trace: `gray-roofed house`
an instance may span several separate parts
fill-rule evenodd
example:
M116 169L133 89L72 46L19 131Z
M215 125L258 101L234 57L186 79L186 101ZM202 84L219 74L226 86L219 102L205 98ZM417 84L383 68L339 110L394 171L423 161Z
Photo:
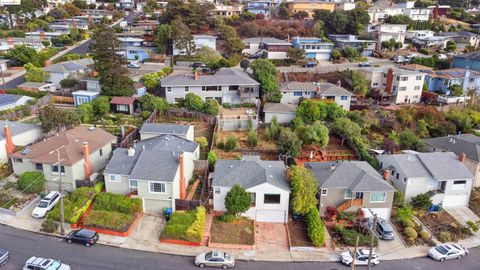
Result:
M467 206L469 201L474 177L468 169L462 162L462 158L457 157L454 152L441 152L421 153L410 151L408 153L389 155L380 155L376 157L380 162L380 166L389 177L394 186L403 193L407 202L411 201L411 198L417 195L426 193L431 196L432 203L437 204L441 204L445 207Z
M37 92L55 92L56 90L56 88L54 84L42 82L26 82L17 86L18 88L26 91Z
M242 41L245 45L245 49L241 52L245 55L252 56L264 57L268 59L287 59L287 53L288 49L292 47L292 43L282 40L274 38L264 37L257 37L244 39Z
M277 118L278 123L282 124L286 124L291 122L295 117L296 112L297 108L297 105L293 104L277 103L266 103L264 106L263 110L265 115L265 123L270 123L273 117L276 116Z
M350 108L351 98L353 94L344 88L339 85L335 85L330 83L318 82L288 82L280 85L280 91L282 95L281 103L292 104L297 104L303 99L315 98L322 99L329 99L333 100L340 106L348 112Z
M175 199L184 199L186 196L186 189L188 181L193 177L194 161L199 159L200 152L198 144L175 135L167 134L139 141L132 147L128 148L119 148L114 151L112 157L104 171L106 191L119 194L135 194L142 199L143 207L144 211L151 212L161 212L163 208L172 208L175 212Z
M141 128L139 134L140 132L140 140L145 140L150 138L169 134L178 136L194 142L194 125L179 124L157 123L144 123Z
M28 101L33 100L35 100L31 97L18 95L8 94L0 94L0 111L2 110L6 110L14 108L18 106L25 105Z
M194 93L200 96L204 101L211 98L215 98L220 104L227 103L233 104L246 103L257 103L259 99L259 83L253 79L245 72L239 68L223 68L212 75L201 75L195 71L193 74L175 74L164 77L160 80L161 88L164 90L166 99L170 103L175 103L184 98L187 93Z
M14 146L26 146L33 143L42 137L41 127L40 125L17 122L4 121L0 121L0 126L4 128L0 130L0 162L6 162L8 158L7 148L6 147L7 141L11 140ZM10 139L6 138L10 135ZM14 148L11 149L14 150Z
M480 184L480 137L472 134L459 134L461 135L439 137L427 139L423 139L424 144L422 150L426 152L453 152L459 157L463 154L465 154L463 163L470 171L474 176L474 186L479 188Z
M49 72L49 77L48 82L52 83L58 88L60 88L60 81L67 78L75 78L79 79L84 76L87 76L91 68L90 68L93 64L93 60L89 58L84 58L82 59L62 62L55 64L49 65L43 68L43 70Z
M337 162L309 162L305 163L306 168L310 169L317 179L320 197L320 213L323 214L328 206L334 206L340 211L357 211L361 208L367 216L372 214L369 209L383 219L388 219L390 218L395 188L390 184L370 165L364 161L341 161Z
M225 198L227 194L234 185L238 184L244 188L252 195L252 206L244 215L259 222L263 222L286 223L288 218L290 187L287 181L286 171L286 167L282 161L262 161L259 156L244 156L242 160L217 160L212 182L214 211L221 212L226 211L225 204Z

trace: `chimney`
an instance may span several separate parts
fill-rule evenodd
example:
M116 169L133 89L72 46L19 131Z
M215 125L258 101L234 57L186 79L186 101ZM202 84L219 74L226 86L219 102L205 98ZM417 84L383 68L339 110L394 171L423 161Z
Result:
M199 77L199 75L197 71L195 71L194 74L194 80L197 81L198 81Z
M458 157L458 158L461 163L465 163L464 162L466 158L466 154L465 153L461 153Z
M14 45L13 37L7 37L7 44L10 45Z
M89 155L90 155L88 142L84 142L82 146L83 153L84 159L84 178L88 180L93 171L92 166L91 160L89 159Z
M129 147L131 148L128 148L127 153L128 157L129 155L130 157L135 155L135 149L133 147Z
M383 171L383 179L387 181L390 179L391 175L391 174L390 170L386 169Z
M180 177L180 199L186 199L186 187L187 189L186 182L184 168L184 156L182 152L179 156Z
M45 32L44 31L40 31L39 36L41 41L43 41L45 38Z
M15 147L12 139L10 127L9 128L8 124L5 124L4 127L4 135L6 139L6 143L5 143L7 159L15 152Z
M391 94L392 93L393 79L394 75L393 73L393 69L391 68L389 68L387 72L386 84L385 91L386 92Z

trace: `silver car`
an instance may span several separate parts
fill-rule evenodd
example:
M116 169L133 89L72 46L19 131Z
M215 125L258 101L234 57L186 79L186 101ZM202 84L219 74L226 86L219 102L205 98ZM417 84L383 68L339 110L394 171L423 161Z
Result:
M70 266L62 263L59 261L53 259L37 257L31 257L31 258L27 260L27 261L22 269L25 270L71 270Z
M464 256L468 254L468 250L462 246L457 244L439 244L429 250L428 255L433 259L441 262L446 260L453 259L460 259Z
M199 268L203 268L207 266L210 267L221 267L224 268L222 269L233 268L235 264L235 261L233 257L228 253L223 252L219 251L210 251L212 252L203 253L195 257L195 265L201 267Z

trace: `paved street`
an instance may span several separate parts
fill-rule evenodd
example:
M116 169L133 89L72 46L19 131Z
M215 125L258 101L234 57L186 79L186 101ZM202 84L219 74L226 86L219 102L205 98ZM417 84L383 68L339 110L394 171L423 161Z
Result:
M160 269L164 270L177 269L197 269L192 262L193 258L138 251L99 245L88 248L75 244L68 244L61 239L51 236L47 236L0 225L0 247L9 250L12 258L1 270L18 270L30 256L42 256L56 258L72 266L72 269L93 270L103 270L114 269L118 270L145 269ZM480 248L471 249L471 254L461 260L448 261L443 263L435 262L428 258L419 258L411 260L389 261L384 261L374 269L402 270L427 270L431 269L440 270L450 270L454 268L465 270L473 270L478 269L477 259L480 254ZM280 262L276 263L268 262L249 262L241 261L237 263L236 269L289 270L317 269L332 270L349 269L336 262L302 262L292 263Z
M282 72L309 72L326 73L336 71L340 71L348 69L357 70L362 68L358 66L360 63L352 63L332 64L334 63L324 61L324 62L319 63L317 67L311 68L305 68L297 66L283 67L278 67L278 70ZM371 65L375 65L385 67L391 67L395 66L392 60L384 59L369 58L368 61Z

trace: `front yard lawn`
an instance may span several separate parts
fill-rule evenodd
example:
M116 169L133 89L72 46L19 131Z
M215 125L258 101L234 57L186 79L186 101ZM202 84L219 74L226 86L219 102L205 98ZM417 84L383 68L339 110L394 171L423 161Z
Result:
M177 211L172 214L169 221L168 221L162 234L161 239L180 240L192 242L200 242L202 239L204 231L206 218L206 211L204 207L200 206L196 210L188 211Z
M254 240L254 228L253 221L249 220L245 218L240 218L235 220L231 222L224 222L220 221L218 217L215 217L212 223L210 234L211 236L211 242L216 243L221 243L241 245L253 245L255 241Z

